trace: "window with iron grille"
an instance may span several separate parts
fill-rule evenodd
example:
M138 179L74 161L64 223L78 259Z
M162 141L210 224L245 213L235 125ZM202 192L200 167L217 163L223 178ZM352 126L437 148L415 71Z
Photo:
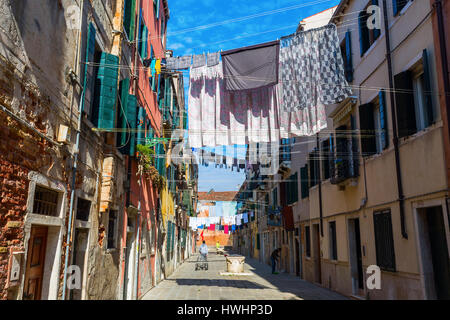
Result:
M59 195L56 191L46 188L40 186L36 186L35 191L33 209L33 213L43 215L56 217L58 214L57 210Z
M374 220L374 224L376 251L377 264L382 270L391 271L396 271L395 260L395 256L391 216L391 210L384 210L382 211L374 212L373 216Z
M91 206L91 201L86 200L81 198L78 198L77 205L76 219L79 220L84 221L88 221L89 219L90 212Z
M330 247L329 245L330 251L330 259L333 260L337 260L337 246L336 227L336 222L334 221L330 222L329 223L329 231Z
M116 237L117 217L117 212L112 210L109 211L108 222L108 229L107 240L108 238L107 245L107 249L112 249L116 248Z
M307 257L311 257L311 251L310 234L310 228L311 227L307 226L305 228L305 239L306 251L306 255Z

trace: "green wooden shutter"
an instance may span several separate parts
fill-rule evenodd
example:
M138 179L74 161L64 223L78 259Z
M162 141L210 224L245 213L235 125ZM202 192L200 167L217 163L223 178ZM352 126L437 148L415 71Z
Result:
M137 127L137 100L136 96L132 95L129 95L127 113L127 118L130 128L130 139L129 139L127 151L128 151L128 155L133 156L135 152L136 140L136 132L134 131Z
M412 74L409 70L402 73L396 75L394 78L396 93L395 92L396 102L396 112L398 127L398 134L399 138L408 136L413 134L417 132L415 112L415 108L413 90L413 85Z
M121 146L125 146L127 139L128 134L127 130L128 128L127 119L126 114L127 116L129 90L130 80L128 77L120 81L119 90L120 93L119 97L120 99L118 105L118 127L123 130L117 135L118 139L117 143L119 147Z
M92 95L95 83L94 74L95 76L95 67L88 64L94 62L95 50L95 44L96 30L93 23L91 22L88 27L86 49L86 56L85 58L86 62L85 66L84 83L84 95L82 99L82 111L85 111L89 116L91 113L91 106L94 100Z
M136 21L135 22L136 12L136 0L126 0L125 4L124 17L124 28L127 34L129 40L132 41L134 40L135 25Z
M353 81L353 68L352 53L351 36L351 32L347 31L345 36L346 54L346 58L345 71L346 79L349 83Z
M380 120L380 124L382 143L382 150L386 149L389 145L388 123L387 116L386 100L385 93L384 91L380 91L379 94L379 104Z
M372 103L368 103L360 106L359 109L360 125L361 143L362 153L364 157L376 154L377 151L376 146L375 125L374 118L374 109Z
M257 250L260 250L260 235L258 232L257 236L256 243Z
M424 48L422 58L423 56L424 83L425 87L424 89L425 93L426 123L426 127L430 126L434 121L433 106L432 102L431 87L431 73L428 56L427 49L425 49Z
M160 0L156 0L156 19L159 19L160 11Z
M140 51L141 57L142 59L146 59L148 55L148 30L147 26L143 23L142 33L142 37L141 52Z
M136 144L145 145L145 112L144 108L140 106L139 108L138 106L138 116L137 131L138 129L137 136L137 140Z
M98 69L96 87L96 99L98 99L98 117L98 128L107 129L113 129L115 121L115 109L117 93L118 77L119 76L118 71L119 57L102 51L100 65Z

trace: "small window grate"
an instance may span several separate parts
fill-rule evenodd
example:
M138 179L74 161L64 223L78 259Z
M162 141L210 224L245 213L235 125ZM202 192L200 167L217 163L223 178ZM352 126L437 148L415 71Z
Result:
M58 196L59 196L58 192L40 186L36 186L34 200L33 209L33 213L43 215L51 216L55 217L58 216L57 210L58 200Z

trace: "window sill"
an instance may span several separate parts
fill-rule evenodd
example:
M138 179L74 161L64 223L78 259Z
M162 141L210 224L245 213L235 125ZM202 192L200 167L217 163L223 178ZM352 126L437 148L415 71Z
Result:
M428 133L432 131L441 127L442 127L442 125L441 121L438 121L428 127L421 130L409 136L399 138L399 146L406 145L404 144L410 143L421 137L425 136Z

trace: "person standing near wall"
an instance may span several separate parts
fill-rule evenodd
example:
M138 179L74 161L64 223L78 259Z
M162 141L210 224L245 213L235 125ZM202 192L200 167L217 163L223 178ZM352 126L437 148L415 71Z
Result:
M281 253L281 248L277 248L279 249L274 250L271 255L272 273L273 274L277 274L279 273L275 272L277 262L278 262L280 251Z

